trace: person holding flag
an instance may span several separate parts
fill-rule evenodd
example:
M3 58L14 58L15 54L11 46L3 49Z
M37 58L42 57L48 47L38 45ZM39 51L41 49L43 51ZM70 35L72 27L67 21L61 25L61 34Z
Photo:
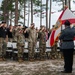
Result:
M52 30L48 41L47 41L49 44L50 47L53 47L54 44L54 45L56 40L58 41L60 39L60 40L63 40L64 38L66 38L66 40L69 39L71 37L71 40L69 42L67 40L65 43L67 42L67 44L65 44L65 47L67 45L68 48L67 49L66 51L67 51L66 54L64 54L65 52L63 53L64 54L64 57L65 57L65 55L68 57L64 58L65 65L64 65L64 71L63 72L65 72L65 73L71 73L72 72L72 65L73 65L73 50L74 50L74 43L73 43L73 39L74 39L74 33L75 31L73 31L74 30L74 28L70 28L70 25L74 25L75 24L75 15L72 12L71 10L69 10L69 8L66 5L65 8L60 15L56 23L55 27L54 27L55 29ZM65 31L68 36L65 36L65 33L62 32L63 31L62 26L64 26L65 23L65 27L68 27L67 29L68 29L68 32L67 31ZM68 20L66 25L66 20ZM60 34L60 38L58 38ZM64 37L62 36L63 33ZM70 44L70 42L72 43ZM71 46L71 48L69 48ZM64 47L63 48L65 49ZM71 51L71 54L70 51ZM70 53L70 56L69 53ZM67 65L66 65L67 62ZM72 35L70 36L70 35ZM64 43L64 41L63 42ZM71 45L69 46L69 45ZM68 54L67 53L68 52ZM66 29L65 29L66 30ZM61 34L60 33L61 33ZM61 37L62 37L62 38ZM72 45L72 46L71 46ZM63 49L62 49L63 50ZM65 50L64 51L65 51ZM72 50L72 51L71 51ZM67 55L66 55L67 54ZM69 59L68 59L69 58Z
M60 15L54 27L56 29L53 29L50 35L49 42L51 48L54 44L57 39L58 41L58 36L59 36L62 30L62 26L63 26L65 21L68 20L70 20L68 21L72 24L75 24L75 15L71 12L67 6L65 6L65 8Z
M59 37L59 38L61 42L60 47L62 51L64 59L64 71L61 72L66 73L72 73L73 59L74 45L73 39L74 39L75 34L75 30L70 27L71 23L67 20L64 22L65 28L66 29L62 30L62 31Z

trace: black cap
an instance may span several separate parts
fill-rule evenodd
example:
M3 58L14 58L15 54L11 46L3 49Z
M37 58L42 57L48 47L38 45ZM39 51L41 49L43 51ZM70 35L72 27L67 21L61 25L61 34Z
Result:
M25 28L28 28L26 25Z
M65 27L66 26L70 26L71 23L67 20L64 22Z
M17 25L20 26L22 25Z
M30 24L35 26L35 24L33 23Z
M2 23L6 23L6 21L2 21Z

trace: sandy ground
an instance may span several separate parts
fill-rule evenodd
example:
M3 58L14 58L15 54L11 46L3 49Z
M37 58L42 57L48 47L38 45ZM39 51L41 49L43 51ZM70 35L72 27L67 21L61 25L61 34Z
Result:
M75 75L75 57L74 59L73 72L74 73L69 74L65 74L64 72L64 74L59 71L63 70L63 66L64 64L63 59L56 59L54 60L48 59L44 61L36 61L32 62L28 61L24 61L23 63L20 63L16 61L9 60L5 61L1 61L0 64L0 75Z

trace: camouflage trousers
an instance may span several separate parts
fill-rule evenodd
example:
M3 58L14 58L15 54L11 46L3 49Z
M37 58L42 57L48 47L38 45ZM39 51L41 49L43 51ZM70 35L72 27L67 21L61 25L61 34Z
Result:
M23 58L24 46L22 46L18 44L17 43L18 54L18 58Z
M46 44L43 44L39 46L40 54L40 58L45 58L46 52L45 54L46 48Z
M58 45L54 45L51 50L51 58L54 59L58 57L57 46Z
M29 59L34 59L34 55L35 51L36 43L32 42L28 42L28 46L29 54L28 52L29 56L28 54Z
M7 43L5 39L4 38L0 38L0 57L4 57L6 55Z
M11 42L14 40L12 38L8 38L8 41Z

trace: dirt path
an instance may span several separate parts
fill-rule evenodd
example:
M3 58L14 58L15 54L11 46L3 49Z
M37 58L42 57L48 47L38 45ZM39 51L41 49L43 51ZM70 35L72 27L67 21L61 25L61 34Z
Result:
M64 75L59 72L62 70L63 70L63 64L64 64L63 60L60 59L56 60L49 60L51 59L44 61L37 61L33 62L25 61L22 63L20 63L13 61L0 62L0 75ZM68 75L75 75L75 63L74 61L73 69L73 73L71 74L65 74Z

